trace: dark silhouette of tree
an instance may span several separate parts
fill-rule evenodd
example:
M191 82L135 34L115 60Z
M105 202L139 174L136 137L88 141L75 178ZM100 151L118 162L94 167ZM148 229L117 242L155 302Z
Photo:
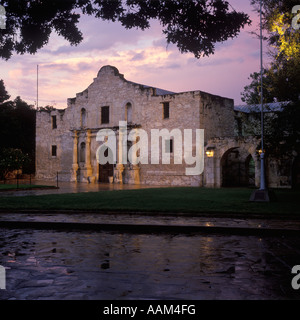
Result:
M6 8L6 29L0 31L0 58L9 59L14 52L20 54L29 53L33 54L48 43L51 32L53 31L68 40L71 45L78 45L83 39L83 35L77 26L81 14L86 14L103 20L118 21L127 29L138 28L143 30L150 27L150 19L157 19L162 26L162 31L166 37L167 43L175 43L181 52L192 52L196 58L213 54L215 50L215 44L237 36L240 31L246 24L250 24L249 16L242 12L236 12L227 1L223 0L103 0L50 0L46 1L30 0L0 0L0 4Z
M23 169L30 162L30 158L19 149L7 148L0 150L0 180L4 180L7 178L7 174L16 170Z
M259 72L255 72L251 74L250 75L249 80L251 80L250 84L244 87L244 91L242 92L241 93L241 100L247 104L249 105L256 104L260 104L261 102L260 98L261 86L261 73ZM264 101L265 103L274 102L274 96L272 95L272 91L271 80L268 74L268 70L264 69L263 74L263 81L264 97Z
M35 115L36 111L18 96L15 100L11 101L7 101L0 104L0 151L7 149L18 149L29 156L32 162L26 164L25 171L34 172L35 154ZM5 97L9 96L7 93Z
M7 94L9 93L7 92L4 84L4 82L1 78L0 83L0 104L9 99L11 97Z

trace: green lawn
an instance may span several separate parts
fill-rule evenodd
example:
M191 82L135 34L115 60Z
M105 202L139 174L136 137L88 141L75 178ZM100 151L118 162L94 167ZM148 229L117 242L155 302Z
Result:
M253 189L234 188L226 189L214 189L179 187L181 188L143 189L137 190L105 191L85 193L52 195L17 197L0 197L0 209L66 209L116 211L114 210L127 211L131 211L174 212L199 213L203 212L208 213L212 212L225 213L256 213L279 214L300 214L300 191L288 190L274 190L278 201L267 203L258 203L248 202Z

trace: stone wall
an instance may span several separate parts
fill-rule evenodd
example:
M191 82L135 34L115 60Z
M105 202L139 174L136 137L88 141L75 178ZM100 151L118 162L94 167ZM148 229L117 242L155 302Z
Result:
M70 181L71 168L72 164L72 154L71 133L66 126L68 122L67 116L65 110L57 110L53 111L40 111L36 113L36 179L47 179L51 180L56 179L57 172L59 176L60 181ZM52 155L52 146L56 146L56 155ZM56 128L53 128L53 117L56 117Z

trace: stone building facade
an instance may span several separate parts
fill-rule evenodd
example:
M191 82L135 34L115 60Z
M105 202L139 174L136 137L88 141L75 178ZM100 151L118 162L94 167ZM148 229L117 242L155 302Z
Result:
M36 178L53 180L58 176L59 180L95 183L121 183L178 186L176 185L215 187L242 185L259 185L259 160L257 154L258 139L240 137L236 134L234 100L225 98L199 91L193 91L176 93L127 81L117 68L110 66L104 66L99 71L97 76L86 90L76 94L75 98L68 99L68 107L62 110L38 111L36 118ZM127 121L127 132L137 129L143 129L150 137L152 129L167 129L170 133L174 129L179 129L182 133L186 129L204 129L204 146L202 151L204 155L204 173L193 175L186 175L187 164L183 161L179 164L174 164L174 139L170 135L169 144L170 164L165 164L161 161L157 164L144 164L120 163L119 157L122 150L119 145L120 127L120 121ZM97 141L97 132L104 129L114 132L117 140L116 157L117 161L113 164L100 164L97 160L97 152L102 142ZM192 149L194 154L197 150L196 139L193 139ZM164 142L162 140L159 148L160 160ZM149 142L148 149L149 159L152 151ZM133 144L129 140L127 144L128 150ZM107 156L112 150L106 150Z

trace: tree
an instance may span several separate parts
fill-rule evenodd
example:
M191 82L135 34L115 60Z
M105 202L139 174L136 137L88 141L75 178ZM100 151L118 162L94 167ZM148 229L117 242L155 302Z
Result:
M6 29L0 31L0 58L9 59L14 52L20 54L29 53L33 54L48 43L51 32L53 31L68 40L71 45L78 45L83 39L83 35L77 26L81 14L87 14L103 20L118 21L127 29L134 28L139 28L143 30L150 27L150 19L159 19L168 43L176 44L181 52L192 52L196 58L213 54L215 49L215 44L237 36L242 27L250 23L249 15L241 12L237 12L224 0L133 0L51 0L46 1L26 0L0 0L0 4L6 8Z
M289 0L264 0L264 27L268 33L267 41L272 49L270 52L272 60L268 68L264 69L263 78L264 88L263 92L264 96L264 102L287 101L290 103L282 107L282 111L274 113L265 118L265 145L268 153L276 157L285 155L290 157L293 152L300 154L300 126L299 128L300 115L300 32L292 28L291 23L293 18L292 11L293 6L299 1ZM253 102L260 103L260 73L254 73L249 76L252 80L251 84L245 87L242 96L243 101L251 105ZM256 129L260 124L259 117L256 122ZM260 0L253 0L252 3L257 4Z
M299 4L297 0L263 0L263 26L268 35L265 39L269 42L269 53L272 60L268 68L265 68L263 76L264 90L264 102L285 101L296 101L299 99L300 89L299 85L300 81L300 30L295 30L292 26L292 21L296 14L292 12L293 7ZM257 88L260 90L260 73L255 72L249 76L252 80L251 84L245 87L242 96L242 100L248 104L254 103L252 102L260 103L260 94ZM252 0L252 4L256 6L260 3L260 0Z
M275 59L270 63L269 67L264 69L263 74L263 93L264 103L269 103L279 101L298 101L300 93L300 89L299 85L300 81L300 54L299 57L295 57L288 59L284 59L283 55L280 59L273 58ZM244 87L244 91L240 93L242 101L249 105L254 104L260 104L261 77L260 72L253 72L250 76L251 83Z
M25 165L29 163L30 159L29 159L28 155L24 154L21 150L17 149L9 148L5 148L7 149L2 149L0 152L0 180L4 180L7 178L7 174L16 170L22 169Z
M251 74L250 75L249 80L251 79L252 80L250 84L244 87L244 90L245 91L241 92L241 100L247 104L248 105L256 104L260 104L261 102L260 98L261 88L261 73L259 72L255 72ZM264 103L274 102L274 97L272 94L272 89L271 80L267 69L263 69L263 89L264 95L263 93Z
M285 107L284 107L282 112L276 114L278 115L271 119L271 124L267 133L266 146L268 152L274 156L279 157L283 155L290 157L295 154L300 155L300 125L299 127L300 119L300 101L292 102Z
M300 52L299 55L289 59L282 57L279 59L275 59L273 63L270 66L268 74L270 79L271 87L271 94L279 101L292 101L297 102L300 97Z
M23 152L31 154L34 150L35 146L35 110L19 97L18 97L13 101L8 101L0 105L0 131L1 137L0 144L0 148L14 148L21 149Z
M4 83L4 82L1 78L0 83L0 104L2 104L2 103L10 98L10 96L9 96L7 91L6 90Z
M30 172L34 172L35 160L35 110L19 97L18 97L13 101L7 101L0 104L0 150L13 148L14 149L20 149L23 153L28 154L31 160L30 164L27 164L26 169ZM6 97L10 97L9 96L6 92ZM4 82L3 85L4 88Z
M55 107L48 105L44 107L38 107L38 111L46 111L50 112L54 110L56 110Z
M296 57L300 52L300 32L292 27L292 21L295 17L295 13L292 12L293 7L299 5L299 0L263 0L263 10L264 22L263 27L268 33L268 40L270 47L274 49L273 53L278 57L282 56L286 58ZM260 0L251 0L253 5L258 7Z

